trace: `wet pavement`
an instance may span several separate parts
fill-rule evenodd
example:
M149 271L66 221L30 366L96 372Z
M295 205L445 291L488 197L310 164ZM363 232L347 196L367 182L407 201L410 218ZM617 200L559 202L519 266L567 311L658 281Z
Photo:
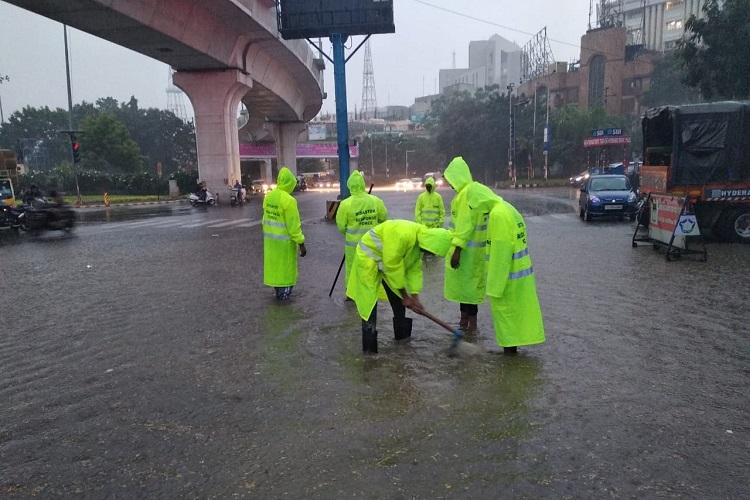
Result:
M334 227L321 220L326 193L299 194L309 256L300 260L300 281L291 304L278 305L263 284L258 198L245 207L201 210L180 206L90 217L69 236L51 233L38 238L0 235L0 498L66 496L129 498L139 497L374 498L746 498L750 487L750 396L750 329L748 322L750 246L710 244L707 264L689 260L667 263L662 254L630 246L631 225L615 221L580 222L573 209L574 190L502 191L526 214L548 342L510 357L497 353L486 307L480 308L480 334L458 359L445 356L451 336L416 318L412 344L395 346L387 308L381 305L380 355L365 360L360 353L359 321L353 305L344 301L342 285L331 300L327 295L343 246ZM457 322L457 307L442 300L442 261L426 261L424 303L448 321ZM382 192L393 217L410 217L416 193Z

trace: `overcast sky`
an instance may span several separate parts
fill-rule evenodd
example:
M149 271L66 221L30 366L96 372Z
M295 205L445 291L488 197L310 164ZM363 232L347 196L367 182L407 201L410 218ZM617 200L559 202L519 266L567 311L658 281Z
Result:
M451 68L454 50L458 68L468 64L468 44L470 40L488 39L494 32L523 46L531 35L546 25L556 60L571 61L577 57L580 37L587 29L589 1L581 0L460 0L395 0L396 34L372 36L372 47L378 105L410 105L418 95L435 93L439 68ZM7 74L12 81L0 84L0 95L5 116L27 105L38 106L66 107L66 97L62 25L4 2L0 1L0 74ZM93 101L98 97L111 96L122 101L134 95L143 106L166 108L168 67L164 64L76 30L70 30L74 102ZM363 50L347 64L349 110L361 106L363 55ZM335 111L332 68L329 63L326 72L326 89L329 96L323 105L324 111ZM425 3L460 12L467 17L440 10Z

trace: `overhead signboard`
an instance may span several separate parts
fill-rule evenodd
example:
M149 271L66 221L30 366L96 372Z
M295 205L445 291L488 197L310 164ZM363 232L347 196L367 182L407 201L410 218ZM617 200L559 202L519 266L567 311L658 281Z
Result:
M356 35L387 33L394 33L395 29L393 9L393 0L278 0L277 5L277 17L279 31L284 39L298 39L322 37L327 37L334 33L351 36Z

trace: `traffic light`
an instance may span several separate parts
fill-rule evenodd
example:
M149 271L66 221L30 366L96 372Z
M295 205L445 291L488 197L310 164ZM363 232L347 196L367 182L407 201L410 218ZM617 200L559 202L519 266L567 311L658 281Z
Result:
M80 155L79 151L80 149L80 145L77 140L73 135L71 138L71 145L73 156L73 160L75 164L79 163L80 161Z

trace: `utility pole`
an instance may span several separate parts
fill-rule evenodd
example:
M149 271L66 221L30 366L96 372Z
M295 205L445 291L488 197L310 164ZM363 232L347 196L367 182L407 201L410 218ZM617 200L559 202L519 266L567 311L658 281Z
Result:
M544 133L544 176L545 180L548 180L549 171L548 168L549 151L551 147L551 138L549 126L550 104L550 99L551 99L549 86L547 87L546 112L546 119Z
M77 197L77 205L81 206L81 196L77 172L77 145L78 145L73 126L73 112L69 55L67 29L67 25L63 25L64 29L64 46L66 70L68 109L69 113L68 117L69 127L68 131L71 144L71 156L76 187Z
M514 186L516 183L516 174L514 158L515 156L515 134L514 127L513 104L513 97L514 84L511 83L507 86L509 103L509 146L508 150L509 172L510 180Z

